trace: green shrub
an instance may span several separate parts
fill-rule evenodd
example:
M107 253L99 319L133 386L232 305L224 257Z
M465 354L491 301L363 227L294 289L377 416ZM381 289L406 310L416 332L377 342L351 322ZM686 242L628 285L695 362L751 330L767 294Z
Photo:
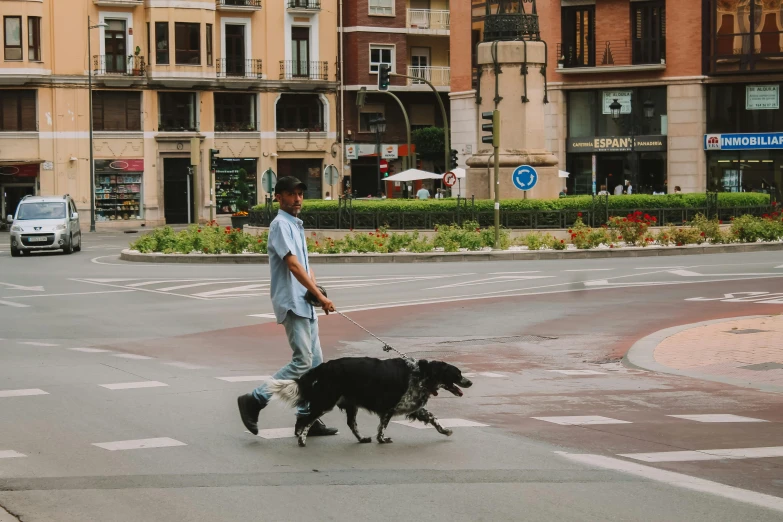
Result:
M181 253L186 254L197 252L210 254L229 253L237 254L245 252L266 253L268 233L264 232L261 236L255 236L245 233L241 230L228 227L213 225L192 225L186 229L177 233L170 227L162 227L142 236L130 244L130 248L145 253L159 252L164 253Z
M780 240L783 235L783 219L780 212L778 211L760 218L747 215L736 218L732 220L731 233L733 238L742 242L773 241Z
M671 243L677 246L682 246L692 244L703 244L706 240L705 233L696 228L684 228L671 226L673 227L669 227L669 234L671 238Z
M594 229L585 225L582 220L580 213L571 229L568 230L572 243L579 249L588 249L595 248L602 244L611 244L612 241L606 228L600 228Z

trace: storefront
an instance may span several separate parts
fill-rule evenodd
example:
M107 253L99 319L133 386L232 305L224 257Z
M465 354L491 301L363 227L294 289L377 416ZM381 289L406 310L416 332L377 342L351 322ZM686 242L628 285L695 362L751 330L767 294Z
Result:
M33 164L24 164L0 165L0 220L5 220L7 215L13 215L21 199L28 195L35 195L37 191L37 182L40 169L40 165L37 163Z
M143 183L144 159L127 159L125 160L95 160L94 164L95 180L95 222L142 220L144 213Z
M570 174L567 183L568 194L590 194L598 192L605 185L610 193L627 181L631 184L634 193L656 193L667 192L667 128L666 87L649 88L610 90L573 91L568 93L567 103L568 119L568 136L566 146L566 159L567 169Z
M231 214L239 210L250 208L257 204L257 166L258 160L246 158L218 158L217 167L215 171L215 182L217 214Z
M356 197L377 197L378 183L378 165L377 144L346 144L346 159L350 161L350 187L346 189ZM382 162L385 166L385 170L381 173L382 178L403 171L403 159L408 156L408 149L407 144L387 144L381 144L381 156ZM398 182L382 183L381 187L388 198L408 198L408 185ZM417 190L421 186L421 182L414 182L411 187L415 185ZM412 146L413 152L416 149Z
M783 202L783 131L783 113L780 109L779 98L780 84L723 84L708 86L707 133L703 139L707 158L707 189L722 192L755 192L771 194L774 200Z

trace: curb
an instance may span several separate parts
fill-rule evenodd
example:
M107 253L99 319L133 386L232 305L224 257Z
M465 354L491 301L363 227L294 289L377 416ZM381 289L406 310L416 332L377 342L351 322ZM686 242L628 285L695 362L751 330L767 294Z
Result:
M699 322L672 327L655 332L635 342L623 358L623 364L628 367L662 373L716 382L773 393L783 393L783 387L765 384L755 384L737 378L708 375L688 370L681 370L670 368L659 363L654 358L654 351L665 339L683 331L708 325L731 322L741 320L766 318L770 315L753 315Z
M687 246L659 248L651 247L630 247L618 249L548 251L503 251L412 253L368 254L325 254L309 255L310 264L381 263L463 262L480 261L505 261L624 258L734 253L774 251L783 250L783 241L762 243ZM183 254L142 253L126 249L121 252L120 259L125 261L155 263L243 264L268 264L268 256L264 254Z

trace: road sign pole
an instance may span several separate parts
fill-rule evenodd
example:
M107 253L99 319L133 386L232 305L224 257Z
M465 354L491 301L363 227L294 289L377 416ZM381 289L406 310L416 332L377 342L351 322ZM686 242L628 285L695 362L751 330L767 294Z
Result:
M494 145L494 176L495 190L494 219L494 248L499 249L499 238L500 216L500 194L499 171L499 147Z

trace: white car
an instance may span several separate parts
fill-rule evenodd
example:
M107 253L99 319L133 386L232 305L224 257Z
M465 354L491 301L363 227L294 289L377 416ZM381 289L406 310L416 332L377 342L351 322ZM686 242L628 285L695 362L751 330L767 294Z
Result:
M12 224L10 230L10 243L11 255L15 257L35 251L62 249L65 254L81 250L82 240L79 218L74 202L69 195L62 196L26 196L18 205L15 216L8 215L7 222Z

